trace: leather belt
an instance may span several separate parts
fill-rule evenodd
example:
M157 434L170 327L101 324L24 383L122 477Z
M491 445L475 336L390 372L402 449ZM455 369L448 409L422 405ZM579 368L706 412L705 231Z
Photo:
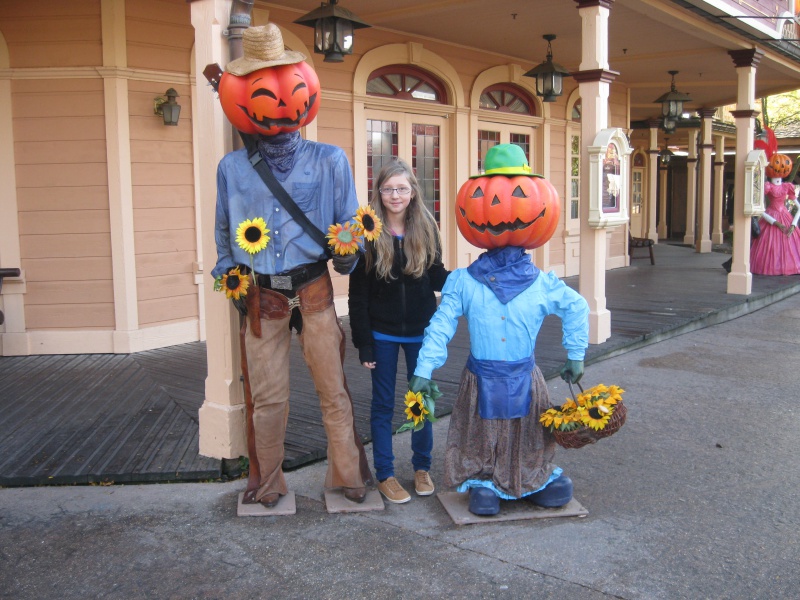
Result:
M318 261L318 262L300 266L294 269L275 275L256 274L258 285L265 288L276 290L293 290L306 283L315 279L327 271L327 261Z

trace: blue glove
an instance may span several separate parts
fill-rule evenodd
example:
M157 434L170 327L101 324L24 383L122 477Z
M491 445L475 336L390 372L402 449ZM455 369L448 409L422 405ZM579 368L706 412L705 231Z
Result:
M573 360L567 359L564 365L560 371L560 375L563 380L569 383L578 383L582 377L584 372L584 361L580 360Z

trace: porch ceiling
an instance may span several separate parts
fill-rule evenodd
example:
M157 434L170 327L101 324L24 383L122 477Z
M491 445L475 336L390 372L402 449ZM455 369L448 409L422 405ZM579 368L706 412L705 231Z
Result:
M643 120L660 115L660 107L653 101L670 88L669 70L677 70L676 88L691 95L692 101L685 106L689 110L735 104L737 84L735 67L727 51L758 46L766 52L758 67L756 81L758 97L800 88L800 63L767 47L739 32L690 11L686 2L666 0L614 0L610 14L609 66L631 90L631 121ZM553 43L554 60L573 72L580 69L581 23L576 3L570 0L395 0L390 3L371 0L342 0L340 4L373 26L479 49L507 56L529 69L545 59L546 44L541 35L551 33L559 36ZM292 7L301 15L318 7L320 0L293 0Z

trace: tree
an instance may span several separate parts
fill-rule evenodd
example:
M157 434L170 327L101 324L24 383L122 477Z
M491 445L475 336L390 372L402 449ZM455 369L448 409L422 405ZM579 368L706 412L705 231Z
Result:
M785 125L800 124L800 90L796 90L791 92L767 97L761 99L763 126L768 127L775 130Z

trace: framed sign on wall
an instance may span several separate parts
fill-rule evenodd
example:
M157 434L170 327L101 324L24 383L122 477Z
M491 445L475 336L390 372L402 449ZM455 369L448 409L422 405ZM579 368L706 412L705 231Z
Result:
M765 168L768 163L765 152L761 149L755 149L749 152L745 160L744 209L745 216L759 216L764 212L765 208L764 190L765 176Z
M589 226L596 228L612 228L628 222L629 216L630 182L630 156L632 149L622 128L609 128L601 131L588 149L590 170L589 203Z

